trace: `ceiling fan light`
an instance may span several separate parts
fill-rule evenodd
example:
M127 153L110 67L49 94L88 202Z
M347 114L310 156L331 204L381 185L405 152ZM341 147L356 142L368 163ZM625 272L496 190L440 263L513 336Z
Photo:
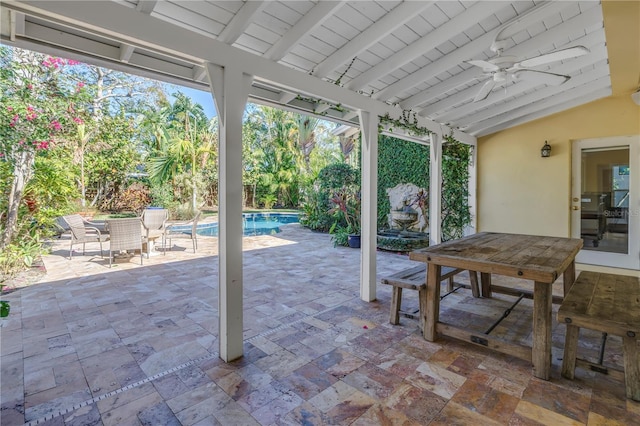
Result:
M507 77L507 73L503 71L499 71L499 72L494 73L493 78L494 81L498 83L502 83L502 82L506 81Z

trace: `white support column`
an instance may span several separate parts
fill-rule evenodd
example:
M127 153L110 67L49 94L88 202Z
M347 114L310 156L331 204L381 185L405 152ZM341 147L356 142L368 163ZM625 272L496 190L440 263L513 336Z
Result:
M434 133L430 135L431 140L430 145L430 162L429 217L429 233L430 245L440 244L442 235L441 232L442 213L441 204L442 180L442 137Z
M378 127L379 119L377 113L359 110L359 117L362 137L361 156L362 173L361 182L361 262L360 285L360 296L362 300L369 302L376 299L376 286L377 282L376 273L377 225L377 170L378 148Z
M477 168L477 145L472 145L471 148L472 152L471 157L471 161L469 167L469 202L470 206L471 222L465 229L464 236L474 234L477 232Z
M222 359L227 362L235 360L243 355L243 278L242 245L243 227L242 208L242 119L253 76L244 74L241 69L224 68L208 63L206 67L219 119L219 303L219 352Z

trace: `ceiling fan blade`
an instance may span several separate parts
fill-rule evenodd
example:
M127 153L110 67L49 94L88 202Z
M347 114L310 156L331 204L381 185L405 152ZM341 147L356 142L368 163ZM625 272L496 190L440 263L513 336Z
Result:
M493 89L496 84L492 77L491 79L484 83L484 84L480 90L476 95L473 101L474 102L482 101L483 100L487 98Z
M549 13L546 9L550 7L553 2L544 2L528 10L500 27L490 48L492 52L497 52L506 48L508 39L529 26L544 19Z
M499 71L500 67L490 62L483 60L470 60L466 62L472 65L477 66L483 69L483 71L488 72Z
M549 63L566 59L582 56L590 52L589 50L583 46L576 46L570 48L559 50L521 61L517 65L522 68L532 67Z
M520 70L513 73L513 79L517 81L526 79L526 80L543 84L553 85L555 86L563 84L571 78L570 76L551 73L542 71L532 70L524 69L526 70Z

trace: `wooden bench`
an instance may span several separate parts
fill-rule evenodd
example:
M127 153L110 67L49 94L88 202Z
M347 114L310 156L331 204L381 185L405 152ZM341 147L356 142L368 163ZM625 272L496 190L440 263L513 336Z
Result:
M557 316L557 320L567 325L562 371L562 376L573 380L576 365L624 379L627 398L640 402L640 360L638 356L638 341L640 337L640 278L592 272L581 272L560 307ZM586 328L622 337L623 343L624 372L577 358L577 347L580 327Z
M401 313L405 316L411 318L416 319L415 313L401 310L402 299L402 289L417 290L419 294L419 311L420 313L421 329L423 326L422 322L424 318L426 295L426 264L421 265L403 270L382 279L380 283L393 286L390 314L390 323L395 325L399 324L399 318ZM465 270L448 267L441 267L441 281L448 280L448 292L454 291L454 284L453 277ZM472 292L474 297L479 297L479 292L477 278L477 274L470 271L471 286ZM468 287L463 285L462 287Z

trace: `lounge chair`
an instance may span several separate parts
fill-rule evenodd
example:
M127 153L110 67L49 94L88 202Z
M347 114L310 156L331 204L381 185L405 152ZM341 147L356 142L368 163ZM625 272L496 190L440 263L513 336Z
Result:
M128 250L140 250L140 263L143 264L143 254L142 247L143 241L142 228L142 224L139 218L127 218L123 219L110 219L106 221L110 232L109 266L112 267L113 254Z
M62 217L64 223L68 226L71 236L69 259L72 258L74 244L82 243L83 247L83 256L85 253L85 246L86 242L100 242L100 253L103 257L102 246L102 242L108 240L109 236L103 234L97 226L91 226L93 225L83 219L83 217L78 214L72 214L70 215L66 215Z

